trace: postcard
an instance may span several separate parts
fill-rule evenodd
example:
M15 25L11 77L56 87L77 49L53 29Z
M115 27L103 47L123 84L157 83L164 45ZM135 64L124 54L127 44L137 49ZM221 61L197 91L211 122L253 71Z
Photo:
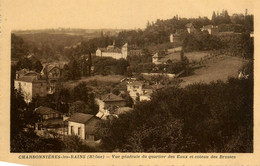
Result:
M0 133L0 160L16 164L33 165L256 165L260 163L259 136L259 100L258 57L259 49L257 48L259 20L259 2L252 0L160 0L77 0L73 1L65 0L16 0L12 1L2 0L0 4L1 78Z

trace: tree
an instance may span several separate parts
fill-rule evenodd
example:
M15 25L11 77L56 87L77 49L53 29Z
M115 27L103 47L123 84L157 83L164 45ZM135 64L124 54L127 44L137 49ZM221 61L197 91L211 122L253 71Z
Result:
M121 58L122 59L117 60L116 69L116 74L122 75L126 74L128 65L128 63L125 59Z
M71 115L75 113L82 113L89 114L93 114L93 110L89 108L89 106L84 103L86 102L82 101L77 101L73 102L70 106L69 111L70 116ZM94 114L95 116L95 113Z
M20 59L17 63L17 69L19 70L23 69L27 69L32 70L33 68L33 62L28 58L24 58Z
M77 136L73 135L74 136L68 136L64 137L63 144L64 142L64 147L62 148L62 152L95 152L95 149L89 147L83 143L81 139Z
M95 98L94 93L93 93L91 88L87 87L87 86L86 82L82 82L80 83L76 86L74 87L73 91L73 95L74 101L78 101L79 100L84 101L86 105L88 105L91 110L92 110L92 114L96 114L97 113L99 108L95 101Z
M68 67L69 68L68 73L69 79L75 80L80 78L80 69L78 64L76 60L74 59L73 59L69 62Z
M216 14L214 10L212 16L211 22L212 21L215 26L216 23Z
M38 60L36 60L32 65L32 69L36 71L37 72L41 72L41 71L43 67L40 61Z
M185 88L171 87L158 90L152 94L150 101L142 102L138 102L135 106L133 111L126 114L122 115L115 119L103 122L98 132L103 142L103 147L110 151L117 151L124 152L128 151L135 152L234 152L252 152L253 146L253 79L240 79L242 80L231 78L226 83L219 81L208 84L194 84ZM219 126L225 126L224 128Z
M64 113L68 113L69 109L70 94L69 90L63 87L59 88L60 86L56 86L59 87L57 88L55 93L56 103L56 110L61 112Z

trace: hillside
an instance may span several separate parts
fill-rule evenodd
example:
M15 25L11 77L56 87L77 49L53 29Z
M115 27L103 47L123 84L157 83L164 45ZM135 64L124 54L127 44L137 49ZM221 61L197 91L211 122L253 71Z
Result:
M223 56L213 60L207 62L203 64L203 66L199 68L194 70L194 73L190 76L184 77L182 78L183 82L181 84L182 87L184 87L191 84L198 83L210 83L210 82L219 80L226 81L230 77L235 77L235 79L238 75L238 72L242 65L246 63L248 61L246 60L241 58L228 56Z

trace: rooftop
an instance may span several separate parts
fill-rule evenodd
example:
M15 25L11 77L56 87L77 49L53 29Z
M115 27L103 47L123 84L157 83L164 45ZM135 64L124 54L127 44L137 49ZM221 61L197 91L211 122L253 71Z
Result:
M34 110L37 114L39 114L43 115L50 114L59 113L59 114L61 113L57 111L52 109L52 108L41 106L39 107Z
M46 80L42 78L38 79L37 76L33 76L29 75L30 76L24 76L17 79L16 80L16 81L31 82L31 83L34 82L46 82Z
M123 98L112 93L111 93L101 96L101 100L105 102L116 101L124 101L124 99Z
M209 25L205 25L207 26L204 26L200 29L205 30L206 30L214 28L217 28L217 26Z
M90 120L90 119L94 117L94 115L81 113L77 113L73 114L69 119L66 120L69 121L70 121L84 124Z
M27 69L22 69L18 71L16 71L16 74L25 74L29 72L29 70Z
M156 53L151 57L155 58L164 57L165 55L166 54L162 52L158 52Z
M143 82L139 81L135 81L128 84L129 85L139 85L139 86L143 85Z

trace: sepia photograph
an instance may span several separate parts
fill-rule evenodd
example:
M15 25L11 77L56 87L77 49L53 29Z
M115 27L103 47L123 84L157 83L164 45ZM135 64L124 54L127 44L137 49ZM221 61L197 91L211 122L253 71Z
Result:
M23 1L17 0L10 11L16 13L9 17L12 22L10 36L10 76L10 110L5 110L10 116L10 153L88 153L92 152L119 153L254 153L254 16L253 1L207 1L175 0L136 0L132 1L116 0L107 1L79 0L69 4L67 0L45 1L41 0L31 1Z

